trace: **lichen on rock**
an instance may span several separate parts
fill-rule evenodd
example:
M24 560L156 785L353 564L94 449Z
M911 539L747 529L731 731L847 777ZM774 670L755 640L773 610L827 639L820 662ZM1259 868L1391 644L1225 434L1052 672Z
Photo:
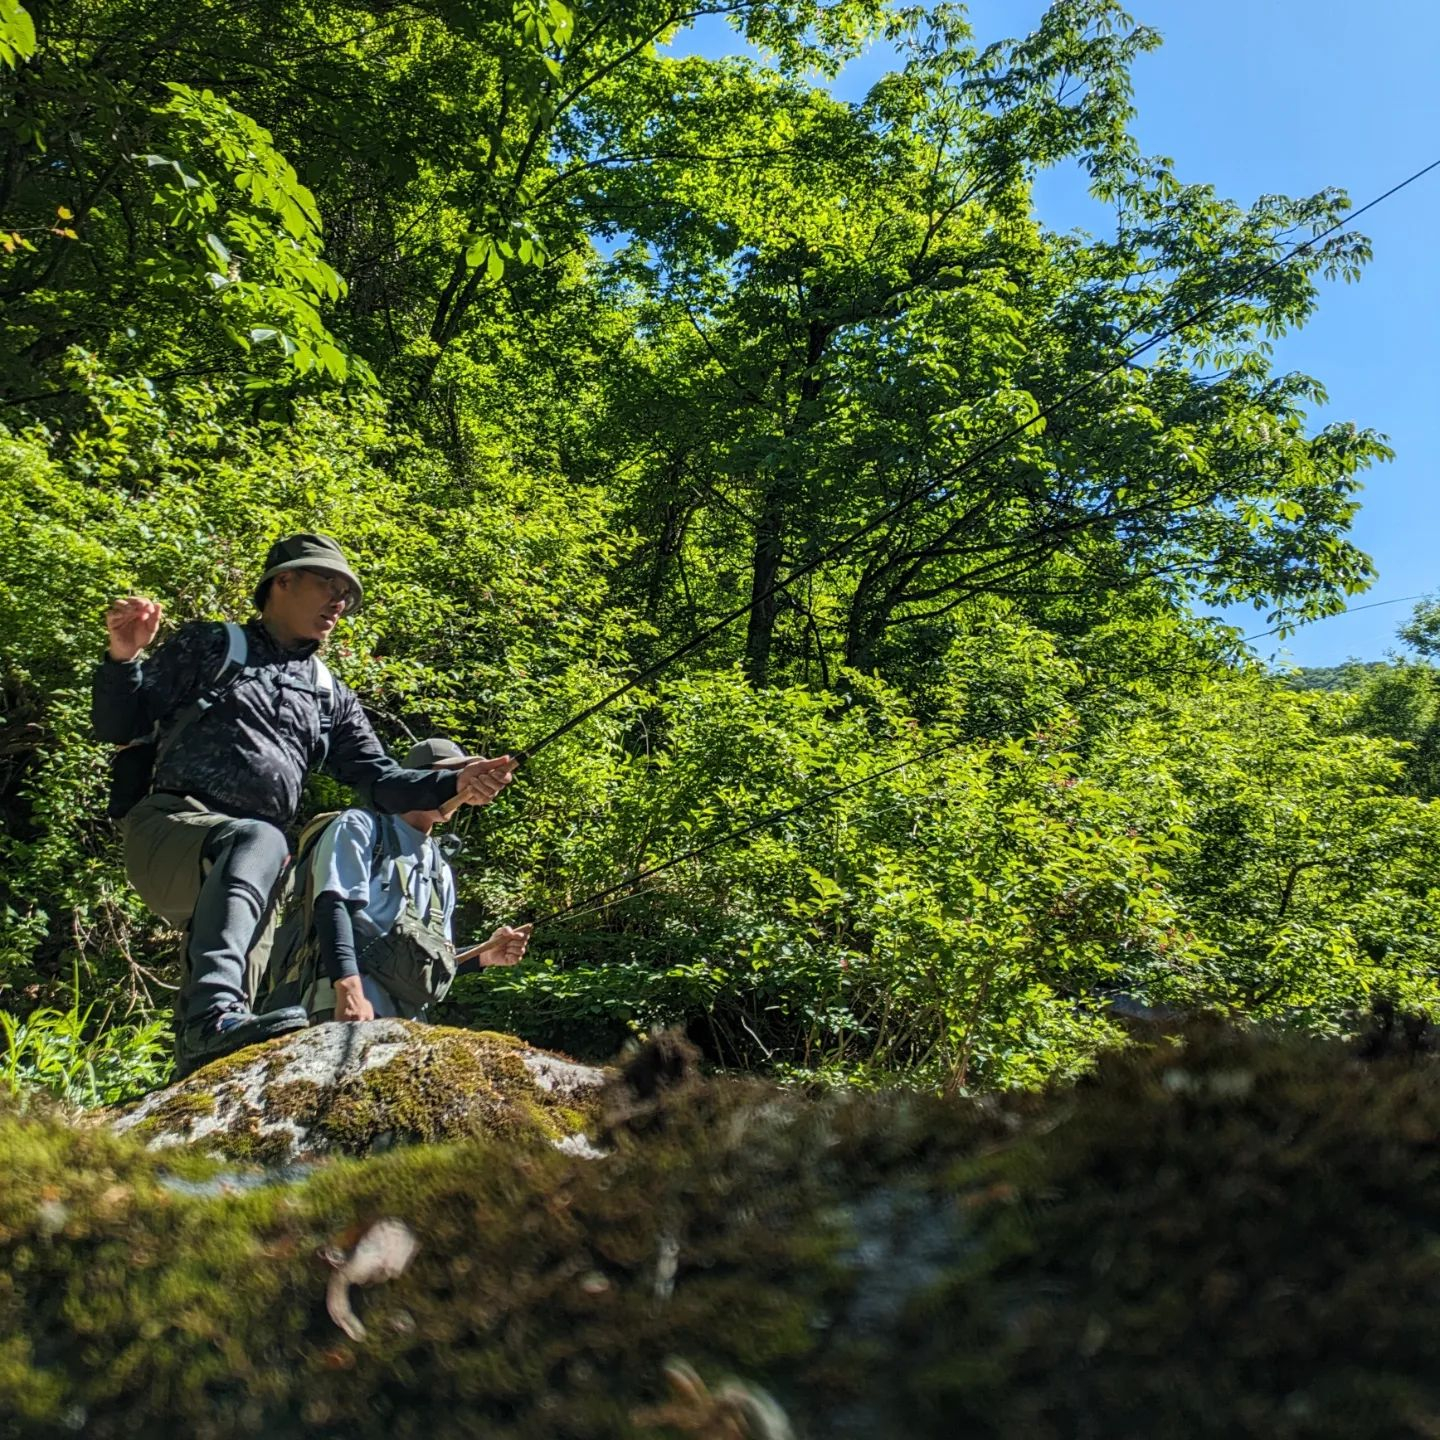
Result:
M347 1024L328 1023L222 1058L138 1104L113 1123L117 1132L132 1132L153 1149L192 1144L233 1159L274 1166L326 1154L360 1155L406 1143L427 1143L486 1135L516 1140L571 1141L591 1127L605 1072L527 1047L513 1037L389 1019Z

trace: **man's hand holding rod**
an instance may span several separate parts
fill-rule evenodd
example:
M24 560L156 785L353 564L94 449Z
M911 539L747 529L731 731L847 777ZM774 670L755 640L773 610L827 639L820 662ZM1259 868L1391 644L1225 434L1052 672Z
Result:
M471 762L459 770L455 797L444 806L442 813L447 816L463 804L482 806L490 803L513 778L517 761L508 755L490 759L479 759Z

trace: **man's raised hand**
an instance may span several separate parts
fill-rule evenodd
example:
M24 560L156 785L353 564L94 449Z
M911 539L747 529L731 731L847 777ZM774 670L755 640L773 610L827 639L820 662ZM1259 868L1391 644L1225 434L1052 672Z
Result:
M109 639L108 652L112 660L124 662L131 661L154 640L163 617L163 608L159 603L144 597L131 596L113 603L106 614L105 619Z
M516 761L507 755L498 758L475 760L458 771L456 801L461 804L485 805L491 802L513 778Z

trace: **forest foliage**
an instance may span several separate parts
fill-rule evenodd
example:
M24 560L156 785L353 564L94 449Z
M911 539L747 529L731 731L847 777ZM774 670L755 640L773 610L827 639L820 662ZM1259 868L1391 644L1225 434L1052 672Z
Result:
M177 945L127 891L103 808L105 753L87 734L87 692L107 601L132 590L162 599L172 620L240 615L267 541L303 527L339 536L374 597L329 648L387 741L441 731L488 752L526 747L738 606L744 618L538 753L495 809L464 821L466 923L548 915L522 968L459 985L451 1013L589 1054L655 1023L680 1022L718 1063L872 1084L903 1078L946 1090L1019 1085L1077 1072L1117 1033L1112 1003L1217 1008L1322 1032L1346 1031L1377 995L1432 1010L1439 998L1433 914L1440 871L1434 607L1421 607L1407 636L1423 657L1322 694L1265 674L1209 607L1251 603L1282 628L1337 612L1374 574L1348 535L1365 472L1390 452L1373 430L1310 420L1321 381L1274 368L1270 343L1312 314L1324 278L1357 279L1369 252L1340 191L1233 203L1132 139L1129 67L1160 39L1110 0L1055 0L1014 40L972 35L961 6L900 7L877 0L456 0L452 3L0 0L0 809L0 1008L19 1018L79 988L73 1011L145 1029L165 1009ZM1030 205L1037 173L1077 165L1116 218L1104 236L1048 230ZM666 44L696 16L725 15L758 58L678 58ZM836 100L825 82L869 43L894 46L896 66L857 103ZM591 909L586 898L762 816L786 816ZM344 799L321 779L311 809Z

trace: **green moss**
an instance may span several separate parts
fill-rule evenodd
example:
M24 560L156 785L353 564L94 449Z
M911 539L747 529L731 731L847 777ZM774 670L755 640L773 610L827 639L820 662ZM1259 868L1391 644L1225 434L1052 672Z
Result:
M537 1087L518 1051L520 1043L512 1037L414 1025L411 1035L415 1043L385 1065L365 1070L330 1089L318 1111L317 1133L327 1146L352 1154L365 1153L381 1138L409 1143L430 1142L481 1134L511 1138L557 1139L585 1128L592 1115Z
M329 1090L312 1081L302 1079L286 1082L273 1082L265 1089L266 1115L267 1120L289 1119L307 1125L312 1122L326 1101Z
M182 1084L192 1087L216 1087L226 1083L240 1073L246 1070L257 1060L266 1055L267 1047L264 1043L245 1047L214 1060L192 1072ZM271 1053L273 1065L273 1047Z
M136 1133L148 1138L158 1135L182 1134L193 1126L196 1121L214 1114L217 1106L216 1098L212 1091L195 1088L178 1088L151 1112L136 1128Z
M563 1138L568 1135L583 1134L594 1122L595 1116L593 1111L586 1111L567 1104L560 1104L548 1110L543 1119L555 1128L550 1132L553 1138Z
M1074 1435L1074 1416L1093 1416L1099 1434L1278 1439L1389 1440L1440 1433L1440 1325L1433 1303L1440 1277L1440 1071L1394 1063L1364 1065L1338 1047L1214 1029L1113 1056L1060 1107L1043 1133L1007 1151L975 1190L976 1261L955 1271L901 1342L915 1347L914 1401L925 1415L948 1414L959 1432L978 1437Z
M847 1437L1250 1437L1397 1440L1434 1434L1440 1266L1440 1090L1435 1071L1358 1065L1335 1047L1276 1046L1261 1038L1205 1035L1111 1059L1076 1089L982 1107L898 1093L812 1100L759 1087L690 1082L618 1105L610 1158L590 1163L493 1135L323 1166L305 1185L204 1199L167 1192L168 1155L52 1117L0 1117L0 1436L57 1435L62 1421L99 1440L134 1434L423 1437L628 1437L726 1433L703 1397L667 1395L663 1367L678 1355L720 1396L726 1374L773 1394L800 1435ZM405 1274L352 1297L370 1337L352 1344L326 1316L324 1247L347 1248L386 1215L410 1225L420 1249ZM374 1071L350 1099L357 1135L398 1114L417 1136L439 1120ZM476 1076L437 1041L425 1073L470 1085ZM502 1066L492 1105L527 1123Z
M204 1138L204 1146L214 1153L236 1161L266 1167L278 1167L293 1159L292 1136L282 1129L263 1129L260 1114L251 1112L222 1131L213 1132Z
M466 1031L462 1033L473 1035L493 1046L517 1049L522 1047L524 1043L517 1036L495 1031L483 1030L479 1031Z
M29 1131L38 1158L0 1208L0 1270L12 1288L0 1305L0 1333L26 1336L32 1348L0 1372L0 1414L12 1413L22 1393L46 1408L45 1424L83 1413L84 1433L101 1439L137 1433L404 1436L621 1436L641 1433L631 1413L665 1400L664 1360L678 1350L710 1376L738 1366L766 1378L812 1349L846 1235L817 1184L830 1143L817 1130L777 1147L747 1092L722 1087L688 1094L645 1141L616 1136L616 1155L598 1164L499 1137L412 1148L326 1167L305 1185L226 1199L167 1195L157 1182L159 1158L117 1139L81 1157L63 1133ZM421 1249L406 1275L354 1297L371 1338L355 1346L330 1321L322 1304L329 1271L315 1256L322 1247L348 1248L380 1216L399 1216L415 1231ZM484 1056L495 1124L530 1124L513 1045ZM355 1093L354 1109L382 1100L418 1131L435 1116L409 1111L394 1077L377 1096L378 1070ZM441 1045L417 1053L430 1078L475 1085L478 1073ZM104 1167L131 1177L108 1211L94 1205ZM792 1111L794 1102L762 1091L765 1103ZM55 1203L66 1212L62 1230L54 1230Z

